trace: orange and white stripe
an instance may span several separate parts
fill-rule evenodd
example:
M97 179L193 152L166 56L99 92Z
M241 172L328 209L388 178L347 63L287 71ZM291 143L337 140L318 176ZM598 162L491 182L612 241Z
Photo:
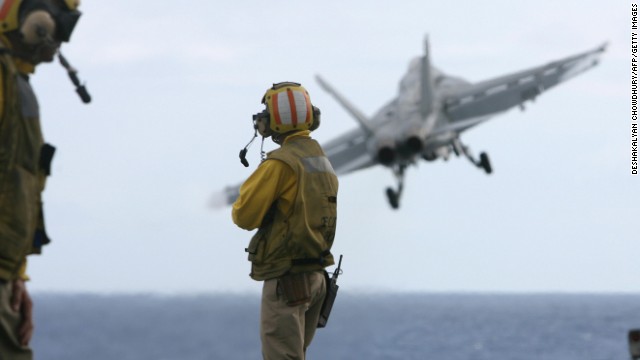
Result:
M309 124L311 123L312 110L311 109L311 103L308 96L305 91L293 90L287 87L287 89L272 95L271 102L272 100L271 107L276 125L287 125L295 127L301 122Z
M8 14L8 13L12 6L15 1L16 0L0 0L0 20L5 20Z

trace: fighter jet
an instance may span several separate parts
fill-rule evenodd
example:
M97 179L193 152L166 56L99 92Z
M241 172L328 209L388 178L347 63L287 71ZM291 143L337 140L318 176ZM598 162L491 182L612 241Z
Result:
M386 193L389 203L393 209L398 209L403 189L406 169L420 160L433 161L440 158L447 160L451 153L468 158L470 162L488 174L493 173L488 154L483 152L476 158L460 140L460 134L468 129L515 107L524 110L525 104L549 89L597 65L600 57L606 49L606 44L585 52L529 69L475 83L469 82L457 77L449 76L431 65L428 37L424 39L424 55L413 59L410 63L408 71L400 81L398 94L371 117L366 116L325 80L317 75L318 84L338 101L360 126L322 145L338 176L378 165L385 166L393 172L397 180L396 186L387 188ZM225 195L228 205L234 202L238 192L238 185L225 188Z

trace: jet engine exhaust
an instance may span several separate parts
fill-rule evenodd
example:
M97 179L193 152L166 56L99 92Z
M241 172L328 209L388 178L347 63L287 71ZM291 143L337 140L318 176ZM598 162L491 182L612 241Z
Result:
M395 160L396 156L396 152L393 148L389 147L383 147L378 150L378 155L377 157L379 162L384 165L391 165Z
M405 141L404 146L411 155L416 154L422 151L423 147L423 143L422 139L418 136L411 136Z

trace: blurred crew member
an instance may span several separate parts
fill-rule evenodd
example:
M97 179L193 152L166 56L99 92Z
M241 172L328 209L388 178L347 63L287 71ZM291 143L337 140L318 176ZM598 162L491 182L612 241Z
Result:
M52 61L62 42L68 41L81 12L77 10L80 0L0 0L0 358L13 360L32 359L32 352L29 345L33 332L32 302L25 285L27 255L40 252L43 245L49 242L44 227L41 198L54 150L52 146L44 143L40 125L38 104L29 82L29 77L39 63Z
M265 138L269 137L281 147L272 151L240 188L239 196L233 206L232 214L233 220L239 227L248 230L258 229L246 250L252 265L251 277L258 281L264 281L261 305L261 324L260 328L263 359L304 359L306 350L314 336L326 291L325 267L333 265L334 260L330 251L335 235L338 180L329 161L319 144L309 136L320 124L320 111L311 104L307 91L297 83L286 82L277 84L267 90L262 100L266 108L253 117L255 129Z

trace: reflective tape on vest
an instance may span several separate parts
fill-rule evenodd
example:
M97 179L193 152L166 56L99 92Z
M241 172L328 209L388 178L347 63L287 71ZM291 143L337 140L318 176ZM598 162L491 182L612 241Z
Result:
M312 173L317 172L323 172L330 173L335 175L334 169L328 159L324 156L317 157L310 157L302 158L301 160L304 166L306 172Z

